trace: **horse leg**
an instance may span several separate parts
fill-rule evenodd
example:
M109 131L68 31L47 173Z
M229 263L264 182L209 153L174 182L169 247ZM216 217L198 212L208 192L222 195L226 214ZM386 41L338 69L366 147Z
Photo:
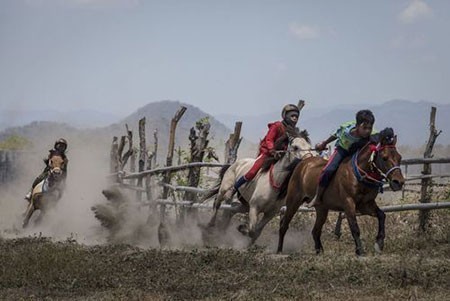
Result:
M25 217L23 223L23 228L26 228L33 213L35 209L34 206L33 200L31 200L29 204L25 213Z
M256 224L254 232L251 237L252 241L251 240L251 244L254 244L255 242L261 234L265 226L276 214L275 210L274 212L265 212L263 215L262 219Z
M296 213L298 209L303 202L303 198L289 197L286 201L286 209L283 215L280 220L279 236L279 240L278 244L277 253L281 253L283 248L284 240L285 235L289 227L289 224Z
M245 213L249 212L249 205L247 201L240 195L238 195L238 199L241 203L232 203L231 202L232 210L228 210L223 212L222 217L220 228L223 230L229 229L227 228L229 227L232 217L238 213Z
M376 210L376 215L379 223L378 232L376 239L375 247L375 251L379 253L383 250L384 246L385 232L385 214L377 205Z
M315 243L315 246L316 254L319 254L324 251L323 248L321 241L321 235L323 226L326 221L328 214L328 209L325 209L320 207L316 207L316 218L314 226L312 231L312 235Z
M220 190L219 194L214 201L213 210L213 215L211 219L208 224L208 227L214 227L216 222L218 211L219 210L224 197L224 192Z
M250 207L248 217L248 224L242 224L238 226L238 231L242 233L244 235L251 237L254 235L255 227L258 217L258 213L256 207Z
M356 248L355 252L358 256L363 255L363 250L362 243L360 237L360 230L357 222L355 210L354 205L352 208L348 208L345 212L349 225L351 232L355 242ZM352 204L354 204L352 199Z
M341 237L342 231L341 233L342 224L342 220L343 220L345 216L343 212L340 212L338 216L338 218L336 222L334 233L338 239Z

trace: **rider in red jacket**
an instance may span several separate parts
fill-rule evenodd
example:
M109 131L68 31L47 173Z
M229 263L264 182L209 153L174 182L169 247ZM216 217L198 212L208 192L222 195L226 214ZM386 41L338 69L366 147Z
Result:
M282 121L273 122L268 124L269 130L265 137L261 140L259 149L259 153L257 158L250 170L243 176L238 179L235 184L232 192L232 196L237 191L239 187L253 179L261 168L263 163L267 157L271 156L277 158L278 155L275 149L275 142L281 137L285 135L287 127L291 127L295 128L298 121L299 115L299 110L297 106L292 104L289 104L283 107L282 114ZM283 149L287 149L287 142L283 147Z

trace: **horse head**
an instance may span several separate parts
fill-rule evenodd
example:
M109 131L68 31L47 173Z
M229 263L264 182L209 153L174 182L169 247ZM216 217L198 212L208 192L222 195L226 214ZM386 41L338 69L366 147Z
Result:
M51 156L49 160L49 165L50 169L49 174L49 179L55 181L57 181L62 178L65 168L66 161L65 161L64 157L61 153L57 152L52 152Z
M380 174L384 178L389 182L389 184L393 191L397 191L401 189L405 182L405 181L400 168L401 156L396 149L397 138L392 128L386 128L379 133L379 138L376 144L371 144L371 150L372 152L371 161L374 167Z
M292 156L297 159L302 159L317 155L317 153L311 148L311 144L308 132L305 130L299 131L294 135L287 133L289 141L287 152Z

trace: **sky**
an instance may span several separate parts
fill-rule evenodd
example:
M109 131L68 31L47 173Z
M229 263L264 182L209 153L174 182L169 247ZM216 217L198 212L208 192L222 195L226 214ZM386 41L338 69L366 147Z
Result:
M393 99L424 100L439 103L450 103L450 1L397 0L393 1L292 1L262 0L254 1L236 0L222 1L204 0L177 1L111 0L0 0L0 110L58 110L63 111L85 109L122 115L128 114L150 102L165 100L177 100L194 105L211 114L257 115L279 110L285 103L297 103L298 99L305 99L311 107L321 107L360 103L377 105Z

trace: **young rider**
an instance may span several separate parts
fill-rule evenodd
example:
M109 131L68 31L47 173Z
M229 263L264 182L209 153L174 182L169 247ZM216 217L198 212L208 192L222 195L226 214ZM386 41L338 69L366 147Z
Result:
M315 145L315 147L318 151L326 149L328 143L337 140L334 151L322 171L319 177L319 182L315 198L307 204L308 207L312 207L317 205L321 205L323 193L337 170L341 162L347 157L353 154L368 142L368 140L373 133L373 127L375 120L373 113L369 110L362 110L357 112L356 116L356 120L344 123L327 139Z
M261 168L266 158L271 157L279 158L279 155L275 149L275 142L286 134L287 131L295 130L299 115L299 108L293 104L288 104L283 107L281 115L283 120L267 124L269 129L265 137L261 140L259 148L259 154L250 170L243 176L238 179L234 185L231 196L235 194L240 187L253 179ZM281 147L286 150L287 147L287 141Z

